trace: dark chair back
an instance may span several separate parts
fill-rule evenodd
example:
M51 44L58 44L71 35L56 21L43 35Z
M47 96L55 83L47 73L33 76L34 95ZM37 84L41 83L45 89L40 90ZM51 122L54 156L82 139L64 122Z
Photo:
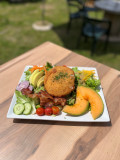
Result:
M69 13L70 15L72 13L72 9L73 7L77 9L77 11L83 10L84 6L83 0L67 0L68 7Z
M96 32L96 27L100 27L106 30L106 34L109 35L110 33L111 25L111 21L110 21L106 19L100 20L87 17L84 17L82 29L85 29L83 28L87 25L90 25L91 27L93 36L95 36Z
M80 36L78 38L77 47L79 46L81 37L83 36L85 37L85 41L87 41L87 37L91 37L93 40L91 50L91 57L94 54L96 47L97 40L101 38L104 35L106 35L106 37L104 45L104 50L106 51L108 45L110 32L112 23L110 22L112 21L107 20L103 20L93 19L88 17L84 17L82 28L80 32Z

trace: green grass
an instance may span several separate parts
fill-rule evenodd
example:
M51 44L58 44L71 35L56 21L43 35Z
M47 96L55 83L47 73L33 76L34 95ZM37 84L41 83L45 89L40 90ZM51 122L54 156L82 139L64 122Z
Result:
M43 43L43 42L50 41L57 44L69 49L73 50L73 51L95 60L102 63L119 70L120 68L120 47L119 43L110 43L108 48L108 52L104 54L103 50L104 42L100 41L99 41L97 45L96 54L92 57L90 56L91 40L90 38L87 43L84 42L84 38L81 39L79 49L76 49L76 45L81 26L81 20L72 22L72 26L69 34L68 35L66 31L68 20L68 10L67 5L65 0L47 0L46 7L46 12L45 17L46 19L54 24L54 28L52 30L44 32L32 30L32 24L37 21L42 19L41 18L41 1L23 3L11 4L6 1L4 1L0 2L0 64L2 64L17 56L22 54L27 51ZM103 15L103 12L98 14L98 17L102 17L100 16Z

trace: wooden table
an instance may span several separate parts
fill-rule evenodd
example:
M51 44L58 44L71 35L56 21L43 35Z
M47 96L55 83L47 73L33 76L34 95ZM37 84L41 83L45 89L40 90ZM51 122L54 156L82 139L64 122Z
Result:
M112 22L111 31L110 36L111 34L110 40L113 40L120 41L120 0L99 0L95 1L95 7L96 7L105 11L105 13L104 17L108 19Z
M68 50L56 45L49 42L47 42L34 49L2 65L0 69L0 135L0 160L119 160L120 158L120 72L116 70L94 61L72 52L73 51ZM46 61L52 62L53 64L62 65L64 64L72 66L89 66L96 67L102 84L103 90L111 119L111 123L81 123L49 121L27 120L7 119L6 117L9 106L15 89L25 66L26 65L32 65L36 64L41 65L45 64Z

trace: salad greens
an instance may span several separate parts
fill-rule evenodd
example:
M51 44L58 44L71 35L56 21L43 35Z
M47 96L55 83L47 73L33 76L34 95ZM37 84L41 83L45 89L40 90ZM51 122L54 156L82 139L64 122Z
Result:
M35 94L36 93L38 93L42 90L45 91L45 90L44 86L40 86L42 87L38 87L34 89Z
M27 102L31 102L31 99L28 97L22 94L20 91L16 90L15 91L15 92L17 100L16 102L19 103L23 103L23 104Z
M89 70L91 71L85 70L79 71L77 67L71 69L74 71L75 75L75 86L82 85L93 88L94 90L98 90L98 88L100 84L100 80L95 78L94 75L94 71L92 70L93 71Z
M75 75L75 88L77 88L78 84L79 86L81 82L80 81L80 76L79 71L77 67L71 69L74 71Z
M27 71L23 72L25 73L25 80L29 81L29 79L31 75L32 74L30 70L32 68L30 67ZM51 63L47 62L45 66L47 71L48 71L53 68L53 65ZM43 71L44 71L44 70L43 69Z
M32 113L33 115L36 111L36 107L35 109L36 104L38 104L38 98L34 98L34 99L28 97L24 95L19 91L16 90L15 92L17 100L16 103L17 101L17 105L19 103L23 104L28 103L30 103L32 107Z
M67 105L74 105L76 100L76 92L74 90L67 98L67 103L66 101Z
M94 90L98 90L98 86L100 85L100 80L98 79L94 79L93 77L89 77L91 78L88 78L85 82L87 86L93 88Z
M95 90L95 91L99 91L100 90L99 85L100 85L100 81L99 79L95 79L94 75L94 71L89 71L85 70L79 71L77 67L72 68L73 72L74 70L75 75L75 91L77 87L78 86L80 86L81 85L89 87ZM76 92L74 92L76 91L72 92L72 94L67 97L67 103L68 105L72 105L75 104L76 94Z
M53 68L52 64L48 62L47 62L45 66L47 70L48 71Z
M75 67L71 69L73 70L75 74L77 74L79 70L78 71L78 67Z
M81 70L83 71L78 70L78 67L75 67L71 69L74 71L75 77L75 90L70 93L70 94L66 96L66 100L67 105L74 105L76 100L76 92L77 86L86 86L91 88L97 91L99 91L100 87L99 89L100 84L100 80L95 78L94 75L95 71L93 70ZM18 88L17 86L15 93L16 95L17 100L16 103L19 104L16 108L20 106L20 104L26 105L25 104L25 103L29 103L32 107L32 109L31 113L34 114L35 114L36 110L36 107L34 106L38 105L39 107L40 102L39 98L30 98L25 95L24 95L20 92L22 91L17 89ZM30 83L31 91L36 94L40 92L41 90L44 91L45 91L44 84L39 87L35 88L34 86L31 86L31 84L33 85L30 81L30 77L34 71L37 69L42 69L43 71L47 70L48 71L54 67L51 63L47 62L45 66L41 67L35 66L33 68L29 68L28 70L24 72L25 74L25 79L27 84L27 80ZM23 86L21 87L26 86L22 84L25 84L25 80L23 83L20 84ZM34 70L30 70L33 69L35 69ZM57 77L55 78L60 78L58 77ZM62 76L64 76L63 74ZM29 89L30 91L30 88ZM22 106L21 107L22 109Z
M25 80L29 81L29 79L31 75L31 71L29 71L29 69L23 73L25 73Z

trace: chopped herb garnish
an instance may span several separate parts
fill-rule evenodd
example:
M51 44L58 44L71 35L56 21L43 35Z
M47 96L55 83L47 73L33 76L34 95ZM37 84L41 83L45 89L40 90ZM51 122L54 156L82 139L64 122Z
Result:
M70 77L68 75L68 73L65 73L61 72L53 78L55 79L53 80L58 80L62 78L62 79Z
M45 67L46 67L47 72L48 71L53 68L52 64L48 62L47 62Z

